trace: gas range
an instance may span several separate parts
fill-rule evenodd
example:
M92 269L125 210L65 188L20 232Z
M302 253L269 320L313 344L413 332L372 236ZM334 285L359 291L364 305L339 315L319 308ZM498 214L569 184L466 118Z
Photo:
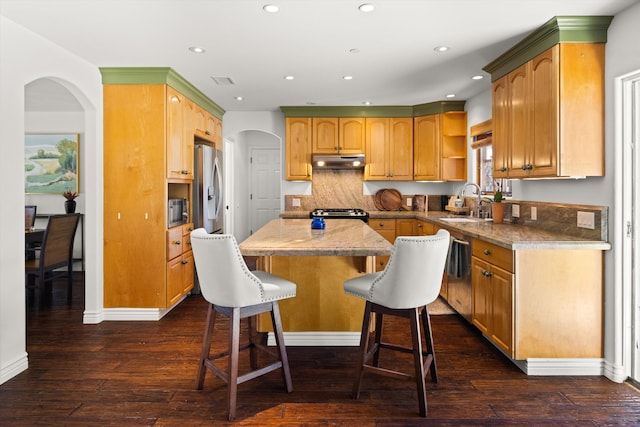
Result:
M319 217L326 219L359 219L365 222L368 222L369 214L365 211L361 209L353 208L317 208L310 212L310 218Z

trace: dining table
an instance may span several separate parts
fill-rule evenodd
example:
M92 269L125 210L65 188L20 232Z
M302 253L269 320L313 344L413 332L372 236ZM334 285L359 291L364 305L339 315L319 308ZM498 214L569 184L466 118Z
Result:
M26 228L25 231L25 260L30 260L35 259L35 248L41 244L44 238L45 229Z

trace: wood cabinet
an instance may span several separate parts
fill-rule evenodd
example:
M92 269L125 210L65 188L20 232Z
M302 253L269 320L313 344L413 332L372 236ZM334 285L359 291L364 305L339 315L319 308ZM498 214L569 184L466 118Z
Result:
M467 173L467 116L465 111L453 111L440 114L414 117L414 126L413 148L414 154L414 172L413 179L421 181L466 181Z
M381 219L378 218L374 219L369 218L369 226L375 230L381 235L388 241L393 244L395 240L396 234L396 219L387 219L389 218ZM375 271L382 271L386 266L389 260L390 256L376 256L375 261Z
M189 180L193 180L193 134L189 138L184 130L190 128L191 120L189 115L187 124L185 117L191 110L192 103L184 96L170 86L166 86L166 93L167 99L166 104L167 128L166 135L167 163L167 178L172 179Z
M395 236L416 236L416 219L396 219L396 232Z
M176 303L180 298L188 293L194 287L194 278L195 268L193 255L191 247L190 234L193 229L193 224L187 224L167 230L167 240L166 244L167 250L167 305L170 306Z
M513 346L513 258L512 251L480 240L474 240L473 244L472 269L472 321L475 326L496 345L510 356L514 357Z
M409 181L413 179L413 120L409 118L365 118L365 150L366 162L364 174L364 180L392 180Z
M364 153L365 147L365 118L335 117L313 117L312 122L313 129L312 142L312 152L316 154L360 154Z
M166 173L170 157L178 158L183 155L176 148L190 133L193 144L192 124L196 116L192 103L168 86L159 84L106 84L103 90L104 112L104 308L169 308L186 292L188 280L193 284L184 264L176 265L169 262L177 258L193 265L188 251L180 250L176 253L167 242L167 199L171 197L190 198L191 182L182 173L173 178ZM183 228L177 227L171 230L179 235L175 240L184 241ZM182 277L182 281L175 281L179 271Z
M523 178L586 176L604 176L604 43L560 43L550 48L492 83L494 128L493 133L494 177Z
M311 180L312 176L311 156L312 144L312 118L307 118L292 117L286 118L285 127L286 178L286 180L301 180L306 181Z
M603 255L601 250L581 249L522 249L513 251L479 239L473 239L472 264L473 324L499 348L515 360L555 358L600 358L603 354L602 303L602 289Z

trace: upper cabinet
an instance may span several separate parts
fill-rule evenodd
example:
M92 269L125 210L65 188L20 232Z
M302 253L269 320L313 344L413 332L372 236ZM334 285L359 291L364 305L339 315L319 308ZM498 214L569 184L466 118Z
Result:
M166 105L167 125L167 139L166 143L167 157L167 178L172 179L193 179L193 135L191 135L191 143L185 132L185 114L188 110L186 97L167 85L167 100Z
M606 32L612 17L557 17L484 69L492 74L492 88L494 177L513 178L538 178L596 176L604 176L604 72Z
M409 181L413 179L413 120L409 118L365 118L365 161L364 180L394 180Z
M311 180L312 175L311 162L312 136L312 118L291 117L286 119L285 139L286 169L286 180Z
M342 118L332 117L313 117L312 122L313 129L312 142L312 151L316 154L360 154L364 152L365 129L364 118L356 118L346 117Z
M453 111L440 114L427 115L414 118L414 138L413 142L414 158L414 180L425 181L466 181L467 159L467 114L463 111Z

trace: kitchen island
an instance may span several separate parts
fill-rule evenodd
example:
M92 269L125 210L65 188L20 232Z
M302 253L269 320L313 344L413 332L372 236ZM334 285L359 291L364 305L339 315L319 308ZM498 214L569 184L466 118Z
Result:
M374 271L375 256L391 255L392 245L379 234L361 220L335 219L326 221L326 229L311 229L311 219L280 219L272 220L239 245L243 256L258 256L258 267L263 270L286 278L297 284L297 296L280 302L282 322L287 345L358 345L364 306L364 300L344 294L343 285L344 280ZM270 321L266 318L259 318L258 330L267 331Z

